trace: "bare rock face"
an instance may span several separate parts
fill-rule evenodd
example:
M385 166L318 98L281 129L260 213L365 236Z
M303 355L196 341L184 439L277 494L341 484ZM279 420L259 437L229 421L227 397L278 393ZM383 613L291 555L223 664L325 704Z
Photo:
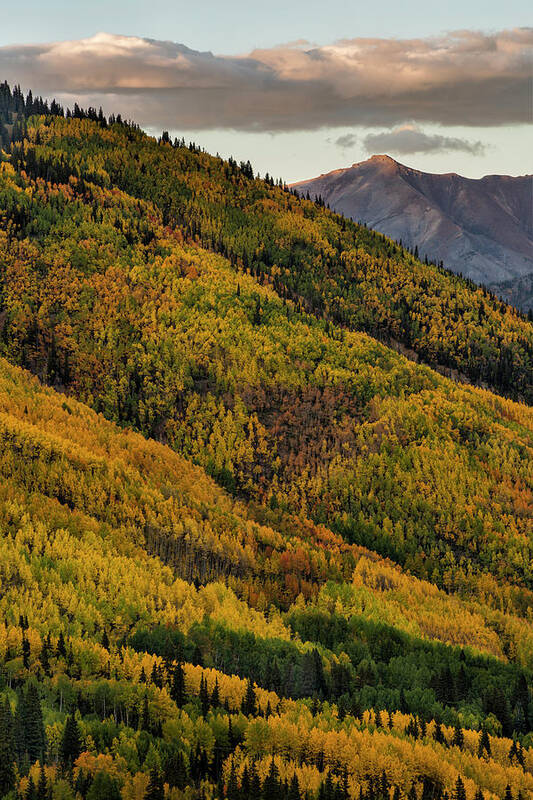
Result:
M533 175L517 177L490 175L477 180L465 178L456 174L430 174L406 167L386 155L377 155L346 169L337 170L314 179L293 185L302 194L321 195L331 208L357 221L361 221L410 247L418 246L421 257L425 254L452 270L492 288L508 300L527 308L533 307L533 292L527 289L533 285Z

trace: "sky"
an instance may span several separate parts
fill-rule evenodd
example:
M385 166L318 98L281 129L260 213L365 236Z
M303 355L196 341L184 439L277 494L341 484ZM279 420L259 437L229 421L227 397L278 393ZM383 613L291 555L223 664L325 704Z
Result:
M403 163L430 172L457 172L474 178L493 173L520 174L533 172L531 150L531 102L533 35L530 3L520 0L453 0L440 4L410 0L374 3L339 0L270 0L266 3L240 0L171 0L96 0L74 3L63 0L29 0L11 6L0 27L0 77L47 95L60 97L66 104L101 105L107 113L119 111L156 135L163 129L195 141L209 151L251 161L255 169L294 182L386 152Z

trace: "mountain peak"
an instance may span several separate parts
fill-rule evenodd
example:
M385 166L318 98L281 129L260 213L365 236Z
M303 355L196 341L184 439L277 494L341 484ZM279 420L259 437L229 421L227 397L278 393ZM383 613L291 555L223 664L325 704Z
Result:
M396 164L397 163L392 157L387 154L374 154L367 160L370 161L377 162L392 163Z
M371 227L414 248L415 243L421 252L475 281L495 287L509 281L517 283L518 289L505 288L505 296L527 309L533 301L533 296L525 291L523 278L533 272L532 241L530 229L531 179L527 177L493 176L475 180L452 173L440 174L427 173L404 165L387 154L374 154L368 159L310 181L303 181L298 186L300 191L318 194L336 211L358 220L363 220Z
M363 161L354 163L351 168L358 168L362 166L379 166L391 169L397 169L400 165L397 161L387 154L375 154Z

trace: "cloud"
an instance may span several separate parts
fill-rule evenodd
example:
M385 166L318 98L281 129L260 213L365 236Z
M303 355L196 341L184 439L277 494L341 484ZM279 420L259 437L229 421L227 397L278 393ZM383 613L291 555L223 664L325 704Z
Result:
M425 134L418 126L409 124L397 127L390 131L385 131L375 134L369 134L362 140L367 153L387 153L391 152L399 154L428 153L459 151L465 152L475 156L483 155L485 151L485 145L479 141L471 141L461 138L452 137L436 134Z
M357 136L349 133L341 136L336 139L334 143L338 146L344 149L351 148L356 144L357 140Z
M142 125L182 130L227 128L248 131L294 131L331 127L397 125L407 121L486 126L529 122L530 67L533 45L533 28L521 28L489 34L461 30L439 38L401 40L357 38L322 47L296 43L255 51L243 56L228 56L196 51L181 44L136 37L101 34L81 40L32 45L13 45L0 47L0 76L43 94L59 96L65 102L84 102L132 117Z

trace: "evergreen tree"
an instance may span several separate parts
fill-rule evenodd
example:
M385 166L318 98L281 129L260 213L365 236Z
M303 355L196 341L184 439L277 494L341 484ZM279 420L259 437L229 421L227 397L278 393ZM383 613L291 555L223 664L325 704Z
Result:
M483 726L481 733L479 741L478 750L478 757L482 757L484 752L489 758L491 755L491 748L490 739L487 730Z
M463 781L460 775L459 775L456 782L455 789L454 800L467 800L466 793Z
M65 658L66 656L66 647L63 633L61 630L58 640L56 650L58 656Z
M161 776L156 768L153 768L150 772L150 780L146 791L144 800L164 800L164 794L163 781Z
M170 786L174 786L180 789L184 789L187 783L187 768L184 756L181 751L176 751L167 761L165 777Z
M25 669L29 669L30 663L31 650L29 641L26 637L23 631L22 641L22 645L23 663Z
M243 699L241 709L243 714L247 716L255 716L257 713L257 707L256 694L250 679L248 679L247 682L245 695Z
M77 722L73 714L67 717L60 748L60 754L62 763L64 767L71 768L76 760L79 756L82 750L80 730Z
M232 757L230 769L230 773L228 778L226 796L228 800L240 800L241 795L239 791L236 774L234 759Z
M287 798L287 800L301 800L301 796L298 778L296 772L295 772L292 777Z
M220 698L218 681L218 677L216 677L214 686L211 697L211 706L214 708L218 708L220 705Z
M48 800L48 783L43 762L41 762L38 783L37 782L36 796L37 800Z
M457 721L454 727L454 732L452 742L452 746L456 746L462 749L464 745L464 735L459 721Z
M170 693L171 697L179 708L183 707L185 700L185 678L182 664L179 661L174 667L170 689Z
M24 690L19 693L15 718L15 738L19 762L26 754L31 765L38 760L43 760L45 756L45 735L40 698L36 686L33 681L29 681Z
M263 800L279 800L280 796L280 789L279 772L273 757L272 757L268 774L267 775L263 784L261 796Z
M28 781L28 783L24 797L24 800L37 800L37 790L32 776L30 774Z
M14 768L15 756L15 742L13 734L13 723L10 708L6 699L5 704L0 702L0 797L6 794L15 787L15 772Z
M208 713L210 706L210 702L206 678L202 675L200 684L200 688L199 695L201 706L203 716L206 717Z
M148 697L147 693L145 693L141 709L140 720L140 729L146 731L151 732L151 722L149 710Z
M95 775L91 785L88 791L86 800L121 800L121 793L116 781L116 780L107 773L103 771L99 771Z

